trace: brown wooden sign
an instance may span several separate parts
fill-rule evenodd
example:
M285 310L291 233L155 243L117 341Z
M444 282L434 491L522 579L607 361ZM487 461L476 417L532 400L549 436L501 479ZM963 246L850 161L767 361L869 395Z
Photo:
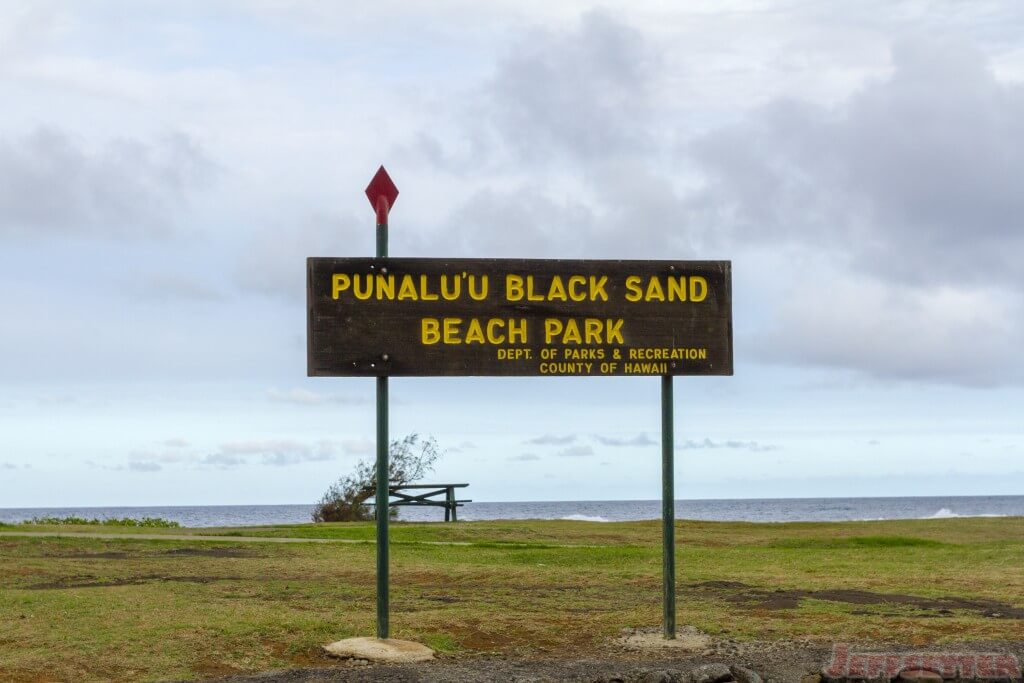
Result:
M732 375L733 369L730 261L640 261L382 258L308 258L308 375L313 376L341 376Z

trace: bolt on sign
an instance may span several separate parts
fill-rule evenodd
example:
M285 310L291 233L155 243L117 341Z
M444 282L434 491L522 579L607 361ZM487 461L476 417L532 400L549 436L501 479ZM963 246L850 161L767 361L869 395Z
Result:
M729 261L646 261L382 258L311 258L307 259L308 348L309 376L470 376L733 375L731 265Z

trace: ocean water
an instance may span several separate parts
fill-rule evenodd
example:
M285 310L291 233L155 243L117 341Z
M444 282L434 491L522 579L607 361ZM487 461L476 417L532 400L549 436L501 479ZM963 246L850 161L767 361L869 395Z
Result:
M957 497L815 498L789 499L676 500L676 518L681 519L764 522L809 521L833 521L1024 516L1024 496L965 496ZM104 518L125 517L135 518L160 517L178 522L187 527L205 527L305 523L311 521L312 505L246 505L239 506L74 507L60 508L0 508L0 522L14 523L40 516ZM661 503L658 499L627 501L579 501L479 502L465 504L459 511L459 520L532 519L561 519L600 522L661 519ZM406 521L444 521L443 508L418 508L402 507L398 519Z

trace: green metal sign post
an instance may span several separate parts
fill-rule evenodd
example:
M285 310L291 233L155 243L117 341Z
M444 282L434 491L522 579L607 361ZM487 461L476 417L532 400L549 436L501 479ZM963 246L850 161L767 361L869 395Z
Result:
M676 639L675 572L674 447L673 376L664 374L661 378L662 434L662 506L663 528L663 634L666 639Z
M377 638L389 639L389 478L388 375L382 374L376 378L376 478L375 505L376 529L376 582ZM397 189L382 165L367 188L366 193L376 213L376 258L388 257L388 214L398 194ZM388 357L387 351L382 351L380 364L383 373Z

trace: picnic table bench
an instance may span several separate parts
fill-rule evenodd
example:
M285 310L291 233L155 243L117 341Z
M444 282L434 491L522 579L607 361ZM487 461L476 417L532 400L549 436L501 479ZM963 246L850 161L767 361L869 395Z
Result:
M454 484L401 484L389 485L389 507L406 506L429 506L445 508L445 522L457 522L457 508L468 502L473 502L469 499L456 499L455 489L468 487L468 483L458 483Z

